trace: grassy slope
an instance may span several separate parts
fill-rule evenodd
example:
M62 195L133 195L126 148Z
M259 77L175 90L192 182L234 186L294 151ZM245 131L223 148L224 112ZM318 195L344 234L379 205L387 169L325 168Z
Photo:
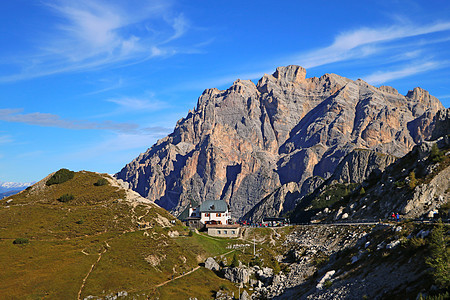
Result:
M204 299L210 298L212 290L219 290L221 285L233 289L234 287L206 270L199 270L172 283L156 289L156 286L170 278L191 270L206 257L226 252L229 240L215 239L197 235L188 238L186 229L177 221L175 225L166 221L175 219L164 210L153 205L141 204L134 208L125 201L125 191L109 185L93 186L102 175L89 172L78 172L72 180L48 187L42 184L0 201L0 289L4 298L43 299L76 299L84 279L94 264L81 293L82 298L90 295L103 296L125 290L131 295L139 295L138 298L153 297L182 293ZM64 193L72 193L76 199L66 203L62 203L56 200ZM150 228L143 230L138 229L137 220L149 222ZM15 238L29 238L29 243L20 245L12 244ZM155 264L149 263L149 257L157 257L161 260ZM174 238L169 237L169 232L178 232L182 236ZM6 205L7 200L13 201ZM96 263L100 255L101 259Z

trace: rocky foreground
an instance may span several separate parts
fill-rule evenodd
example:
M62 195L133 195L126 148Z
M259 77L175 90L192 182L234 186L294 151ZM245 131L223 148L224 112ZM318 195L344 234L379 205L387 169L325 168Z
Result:
M374 225L331 225L297 226L290 234L282 238L275 228L267 241L280 239L280 247L286 250L276 258L283 267L281 271L273 268L240 264L234 267L221 267L222 261L217 262L209 257L204 266L215 271L220 275L248 290L243 295L245 299L415 299L420 295L425 296L431 292L438 293L440 287L434 284L430 274L432 270L425 262L431 238L431 226L408 222L404 223L390 223ZM233 299L225 290L217 293L216 299Z

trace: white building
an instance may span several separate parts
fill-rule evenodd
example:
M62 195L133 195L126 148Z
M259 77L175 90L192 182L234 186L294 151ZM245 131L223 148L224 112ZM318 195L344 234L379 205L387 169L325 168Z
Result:
M188 220L190 224L194 224L199 222L201 225L212 224L219 225L223 225L232 224L231 216L228 205L224 200L209 200L201 203L201 205L194 208L189 208L189 215Z

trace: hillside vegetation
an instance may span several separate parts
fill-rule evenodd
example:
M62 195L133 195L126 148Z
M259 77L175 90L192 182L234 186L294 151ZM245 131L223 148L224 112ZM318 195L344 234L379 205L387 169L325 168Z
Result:
M177 285L165 284L166 281L195 269L206 257L227 252L226 248L232 241L222 239L214 240L201 235L192 234L178 221L162 208L124 188L108 175L82 171L76 173L65 182L46 185L51 176L16 195L0 201L0 287L2 298L41 299L82 299L91 295L93 299L122 293L139 299L154 298L164 295L193 295L194 290L199 299L209 299L213 292L225 285L230 290L236 289L234 285L208 270L198 270L176 280ZM73 195L66 201L61 201L62 195Z

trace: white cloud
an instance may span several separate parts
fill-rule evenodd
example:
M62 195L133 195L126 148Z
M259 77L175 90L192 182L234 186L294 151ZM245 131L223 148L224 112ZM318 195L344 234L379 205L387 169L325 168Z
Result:
M56 115L47 113L33 112L35 113L22 114L22 109L0 109L0 120L8 122L20 123L48 127L54 127L70 129L85 129L108 130L120 132L134 132L138 129L138 125L131 123L118 123L110 121L95 122L80 120L73 120L63 119Z
M331 45L323 48L299 54L294 57L295 62L307 68L310 68L336 62L352 59L357 59L373 55L384 49L382 47L376 48L377 44L385 43L412 37L450 30L450 22L441 22L424 26L420 26L409 24L399 24L388 27L380 28L363 28L338 34ZM422 47L425 42L421 41Z
M438 22L421 26L403 21L391 26L376 28L361 28L337 34L331 44L324 47L303 52L280 59L272 63L271 69L241 74L235 73L214 78L185 83L180 88L192 89L210 88L230 84L238 78L243 79L258 79L265 73L274 72L274 66L296 64L308 69L324 65L346 61L354 61L361 60L361 64L369 61L369 65L376 60L368 61L382 55L382 62L395 70L366 75L367 80L373 84L382 83L393 79L406 77L417 73L429 71L438 68L442 63L433 58L433 54L427 55L425 47L434 44L446 42L450 38L442 38L422 37L434 33L450 31L450 22ZM399 61L410 66L405 67L398 66ZM406 38L421 37L411 40ZM259 69L262 63L258 61Z
M67 72L101 68L119 63L123 64L138 63L157 56L175 55L177 51L167 45L170 41L181 38L189 29L188 20L182 15L174 15L169 1L156 0L148 1L115 1L85 0L75 1L62 0L46 4L44 7L50 8L59 22L49 29L47 36L39 37L40 44L36 46L36 50L27 57L22 57L8 60L9 62L20 61L17 65L22 67L21 71L14 74L5 74L0 78L0 82L14 81Z
M130 160L138 154L136 151L131 151L138 149L142 151L146 149L157 141L157 139L161 138L167 135L167 132L162 134L157 132L156 134L149 134L145 135L137 134L117 134L95 144L85 146L75 152L64 154L60 159L67 160L75 159L78 161L88 161L98 157L104 160L105 156L117 159L117 157L123 157L124 152L131 152Z
M0 138L0 144L7 144L13 142L13 140L11 136L9 135L1 135Z
M398 79L410 76L416 74L428 71L442 67L442 63L432 62L427 62L417 65L404 67L400 69L389 71L379 71L369 75L362 77L365 81L373 85L381 84L387 82L391 80Z
M154 111L162 109L167 107L167 104L161 101L153 99L144 99L129 97L125 97L123 98L113 99L109 99L106 101L114 103L120 106L123 111Z

